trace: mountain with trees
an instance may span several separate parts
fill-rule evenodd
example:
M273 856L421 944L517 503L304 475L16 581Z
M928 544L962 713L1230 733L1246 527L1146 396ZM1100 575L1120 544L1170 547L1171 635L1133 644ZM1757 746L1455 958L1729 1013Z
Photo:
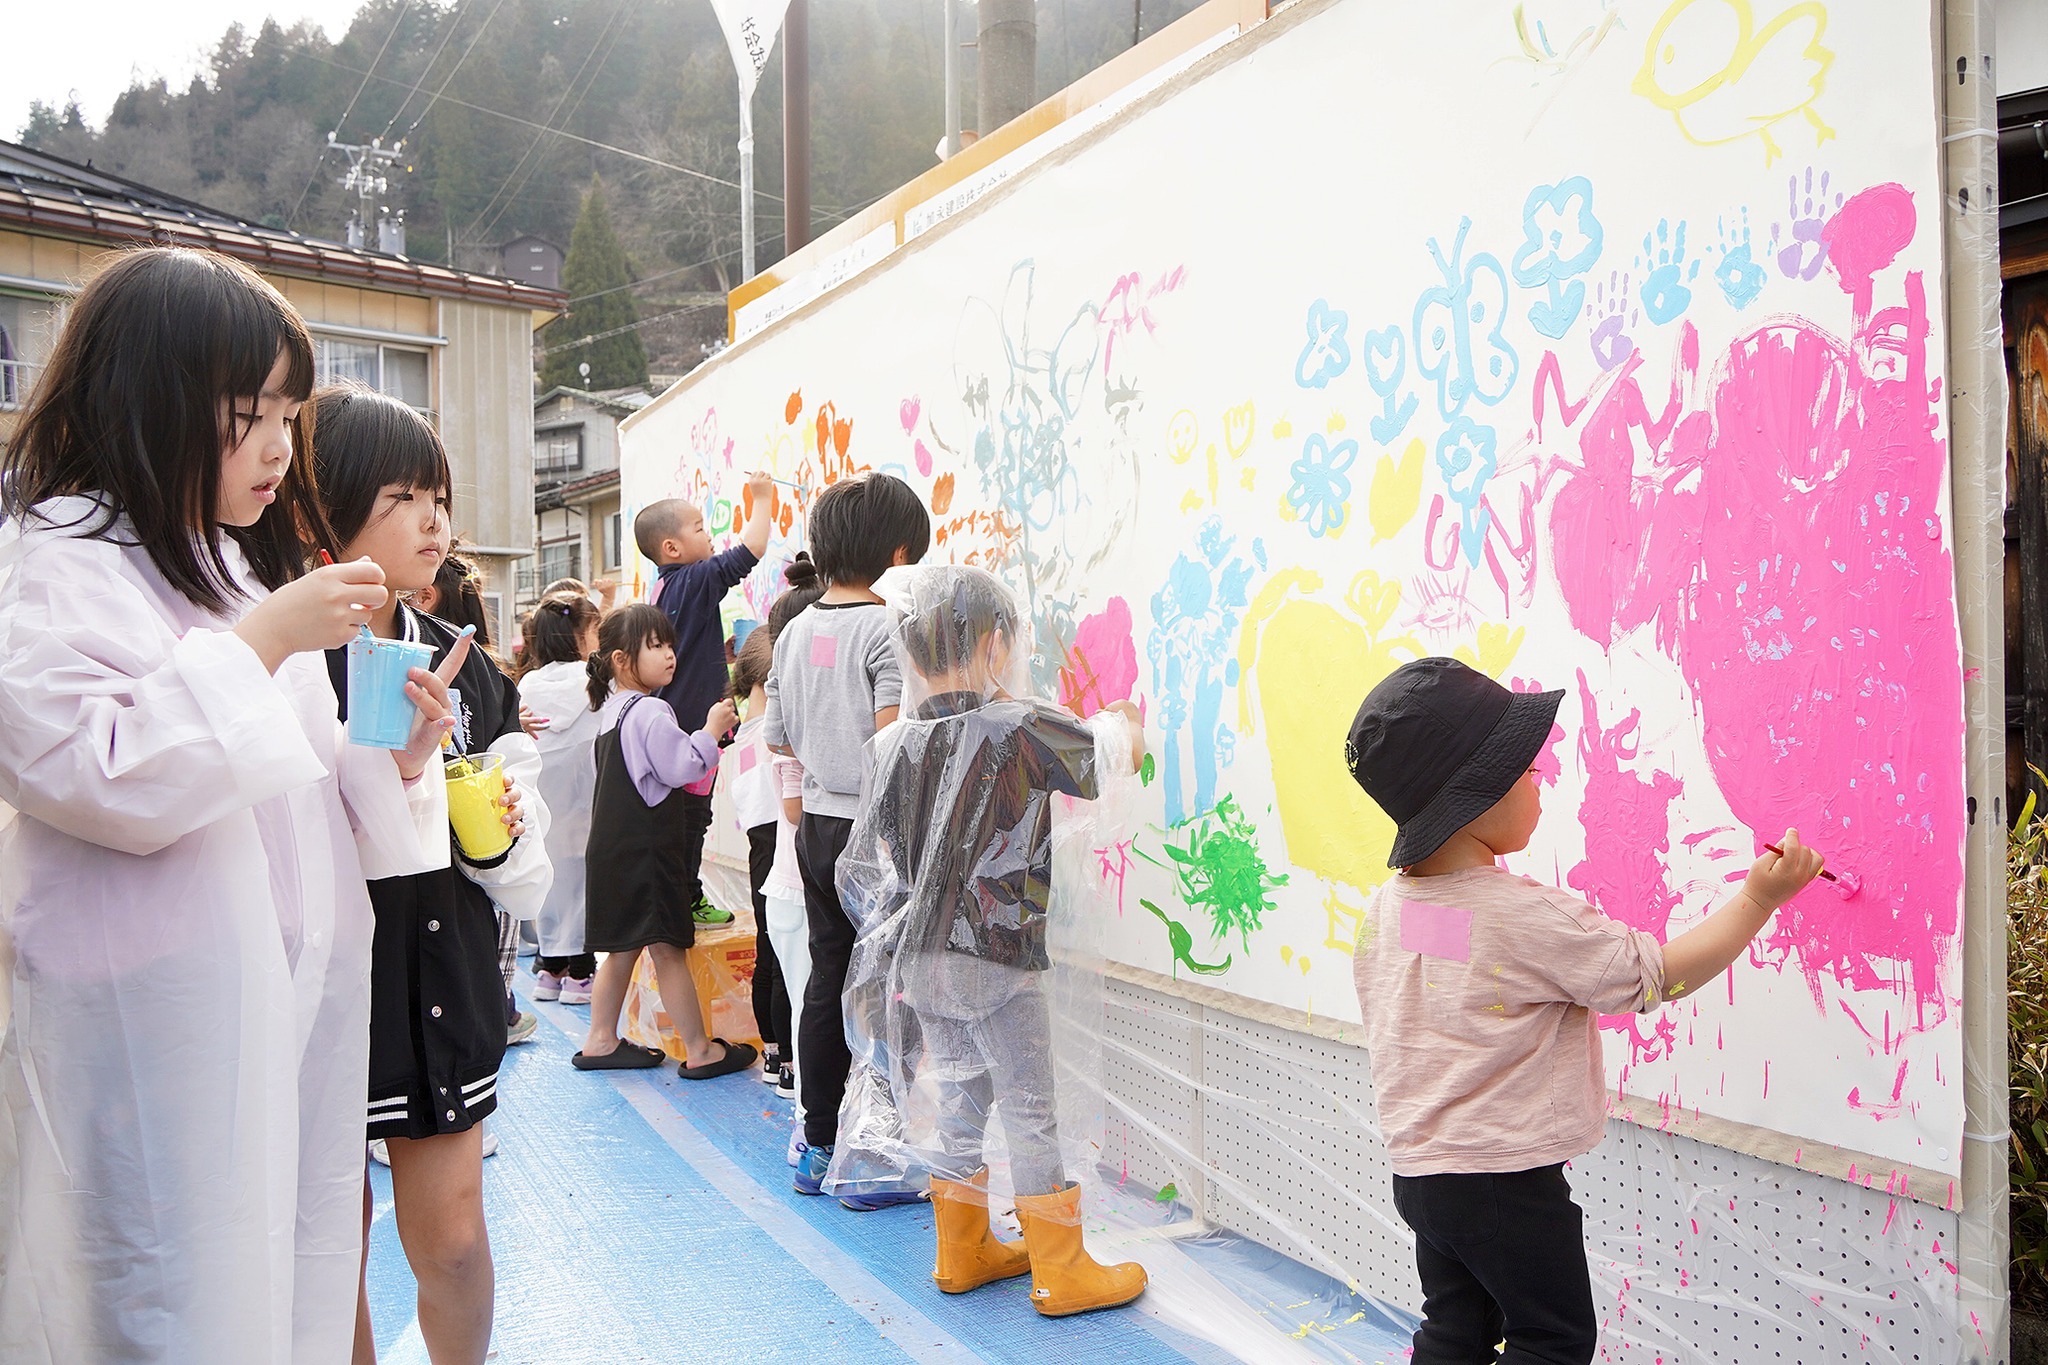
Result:
M338 182L347 164L325 144L403 140L406 155L392 186L393 207L404 208L411 256L471 269L496 270L498 245L524 233L574 245L587 185L604 176L604 202L642 320L636 334L665 373L687 368L723 330L722 311L702 301L739 283L738 93L730 56L708 0L367 0L339 39L306 25L227 29L200 73L178 90L162 80L130 87L96 128L76 109L37 105L19 136L24 143L268 225L339 239L351 207ZM943 129L943 0L816 0L810 5L814 227L819 233L932 166ZM1039 6L1039 94L1050 94L1196 6L1197 0L1042 0ZM780 54L754 94L760 263L782 255ZM964 111L973 122L973 52L963 53ZM959 36L972 42L975 8L962 0ZM571 336L565 320L548 329L550 339Z

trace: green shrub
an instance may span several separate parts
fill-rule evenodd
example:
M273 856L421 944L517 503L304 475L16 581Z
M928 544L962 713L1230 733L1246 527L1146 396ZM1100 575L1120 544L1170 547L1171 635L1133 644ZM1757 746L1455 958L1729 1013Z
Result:
M2048 1314L2048 815L2039 814L2032 792L2008 838L2009 941L2008 950L2010 1117L2012 1151L2010 1172L2012 1283L2013 1307Z

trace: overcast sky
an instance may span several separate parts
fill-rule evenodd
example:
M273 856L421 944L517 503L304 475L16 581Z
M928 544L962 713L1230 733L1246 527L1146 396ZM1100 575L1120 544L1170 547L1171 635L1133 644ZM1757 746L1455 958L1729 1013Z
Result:
M0 59L0 138L14 140L27 119L30 102L39 99L60 107L74 95L95 127L103 122L114 100L138 73L148 80L162 75L177 89L205 65L207 56L229 24L239 22L252 32L269 16L286 26L305 18L339 39L362 0L21 0L0 0L8 12L6 52Z

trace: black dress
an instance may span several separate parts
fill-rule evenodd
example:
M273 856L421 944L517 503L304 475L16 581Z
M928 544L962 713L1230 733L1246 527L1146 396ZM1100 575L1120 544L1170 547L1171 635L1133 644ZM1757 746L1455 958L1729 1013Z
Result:
M622 736L630 709L650 699L634 695L625 700L612 727L600 735L595 745L596 778L586 862L586 952L627 952L658 943L687 949L695 944L695 920L683 893L688 871L684 843L687 793L679 786L657 805L650 807L637 789L623 757Z
M473 864L463 857L451 834L451 867L367 882L375 918L371 962L371 1007L367 1137L421 1138L465 1131L496 1108L495 1086L507 1039L504 982L499 968L497 914L486 893L459 869L495 866L510 854ZM517 688L481 650L472 649L451 686L461 693L463 753L483 753L502 736L519 731ZM429 644L437 667L457 639L455 627L400 605L401 637ZM346 720L346 651L328 651L328 668Z

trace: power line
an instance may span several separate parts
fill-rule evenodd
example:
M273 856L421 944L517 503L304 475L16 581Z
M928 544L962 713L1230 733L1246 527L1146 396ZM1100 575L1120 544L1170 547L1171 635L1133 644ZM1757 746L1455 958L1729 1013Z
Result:
M459 25L462 11L462 0L450 8L448 24L435 48L421 68L418 76L380 135L380 140L390 135L392 129L403 115L427 77L433 69Z
M599 53L609 57L608 43L625 8L625 0L617 0L607 21L579 69L567 84L546 121L551 129L564 104L588 70L591 78L561 121L566 125L580 108L603 66ZM507 179L472 223L464 235L477 236L477 223L496 206L497 211L483 229L485 234L494 228L526 181L520 177L547 134L537 133ZM503 207L498 206L501 195L504 199ZM536 159L533 163L536 169L540 163Z
M334 141L372 78L376 67L395 36L412 1L402 0L397 16L368 69L361 73L363 78L330 135L330 143ZM315 166L286 220L287 229L291 225L320 173L324 152L316 155Z
M477 45L504 4L504 0L498 0L477 30L451 70L431 97L421 112L408 127L404 136L410 137L438 101ZM463 103L451 97L451 101L458 104Z
M711 183L738 190L738 183L708 173L567 131L549 128L545 125L449 96L437 94L436 98L476 112L547 133L647 164ZM362 74L360 70L318 55L309 53L311 60L356 74ZM759 196L780 202L781 196L757 188ZM374 77L389 84L401 85L405 82L384 77Z
M395 37L411 4L411 0L403 0L391 27L364 77L343 113L334 126L333 135L338 137L381 59Z
M689 314L715 309L724 309L727 305L722 302L714 304L700 304L674 310L557 345L540 349L540 356L545 357L639 329L655 323Z

